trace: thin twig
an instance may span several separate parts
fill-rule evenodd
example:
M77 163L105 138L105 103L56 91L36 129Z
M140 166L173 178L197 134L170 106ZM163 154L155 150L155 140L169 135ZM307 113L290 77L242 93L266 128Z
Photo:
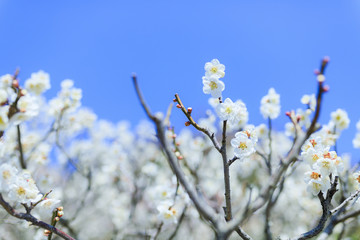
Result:
M331 210L330 213L333 215L335 213L344 206L350 201L359 196L360 194L360 189L358 190L353 194L342 202L339 206Z
M75 239L62 231L53 226L50 225L44 222L39 220L32 215L28 213L20 213L15 210L12 206L3 199L2 194L0 194L0 204L10 215L15 217L19 219L25 220L32 223L32 225L34 225L44 229L48 230L64 239L69 240L75 240Z
M215 134L210 132L208 129L202 127L195 122L191 115L185 107L182 102L178 94L175 94L175 98L181 109L185 115L188 119L191 125L195 127L198 130L202 132L208 136L212 142L215 148L220 152L221 148L220 145L215 137Z
M17 127L17 137L19 153L19 158L20 164L22 169L26 169L27 167L26 168L26 163L24 157L23 149L22 145L21 136L20 125L15 126Z
M165 136L164 127L163 122L158 118L152 114L143 97L139 87L137 81L136 75L133 75L132 79L139 100L145 112L155 125L156 126L157 136L162 147L167 157L168 162L175 175L176 175L182 185L197 209L201 217L212 223L217 236L222 236L225 240L232 232L236 230L241 237L247 240L251 240L251 237L246 234L239 226L240 221L235 223L232 219L226 224L219 218L215 212L204 200L199 197L194 189L190 185L188 181L180 167L177 163L176 159L169 146ZM214 147L218 146L218 151L220 151L220 148L216 140L213 135L213 143L217 143ZM180 102L178 96L176 95L178 99L178 103L183 106ZM227 167L227 160L225 157L225 164ZM206 129L204 130L210 134ZM192 118L190 117L189 122ZM184 109L185 111L187 113L186 109Z

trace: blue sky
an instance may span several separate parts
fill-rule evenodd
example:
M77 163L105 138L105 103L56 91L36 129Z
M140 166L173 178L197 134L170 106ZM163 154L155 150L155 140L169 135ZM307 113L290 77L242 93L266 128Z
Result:
M321 122L327 122L331 111L342 108L348 111L351 121L350 128L344 132L338 147L340 153L351 152L356 159L360 159L360 150L353 150L351 141L355 134L355 124L360 118L359 96L360 16L360 2L355 0L343 1L322 0L286 1L136 1L20 1L0 0L0 74L13 73L17 66L21 69L20 79L24 81L31 73L41 69L51 74L52 90L46 94L52 97L59 88L59 83L66 78L74 79L76 85L84 90L83 104L93 109L99 117L115 121L127 119L135 124L145 117L134 93L130 78L131 72L137 72L145 96L154 111L165 111L174 94L179 93L185 104L194 108L194 117L202 117L207 107L208 95L203 95L201 79L205 62L217 57L226 67L224 98L243 99L249 110L251 123L258 124L264 121L259 112L259 101L271 86L281 95L282 112L300 107L300 99L303 94L316 92L316 82L312 71L318 67L322 56L330 56L331 60L326 75L330 91L325 98ZM185 118L177 111L173 113L173 121L176 126L181 127ZM284 114L273 124L280 131L287 120Z

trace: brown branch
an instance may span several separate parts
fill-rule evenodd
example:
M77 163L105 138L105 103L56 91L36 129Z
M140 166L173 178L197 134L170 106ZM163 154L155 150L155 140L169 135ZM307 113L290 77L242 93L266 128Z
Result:
M225 239L235 230L239 233L242 238L247 240L251 240L251 237L246 234L239 226L238 222L235 226L233 221L231 219L228 223L224 223L218 216L215 212L203 199L199 197L194 189L190 185L182 170L178 164L176 158L170 149L167 141L165 135L163 122L158 118L152 114L143 97L137 82L137 78L134 74L132 78L137 95L144 110L148 117L152 120L155 125L157 133L158 138L163 150L167 157L168 163L189 196L202 218L212 223L212 224L219 239ZM225 164L227 167L227 160L225 157ZM215 138L212 139L218 144ZM218 146L219 152L221 148ZM206 129L204 130L209 133Z
M164 133L163 124L161 120L152 114L144 99L139 87L137 81L136 75L133 75L132 78L133 82L137 95L144 110L148 117L154 122L157 132L157 136L164 151L167 157L168 162L171 168L188 194L198 211L206 220L212 222L215 226L218 225L217 220L216 214L213 209L206 204L197 194L195 190L191 187L183 172L177 163L177 161L169 146Z
M226 133L227 121L223 121L222 144L220 151L221 155L222 155L223 165L224 178L225 192L225 201L226 205L225 210L225 217L226 221L228 221L232 219L232 215L231 196L230 177L229 168L227 157L226 144Z
M252 214L266 204L271 194L275 189L277 185L281 178L288 168L290 166L297 160L302 146L305 142L316 129L316 124L319 118L323 94L325 91L322 82L319 82L318 85L317 99L317 103L314 116L312 120L311 124L306 133L304 137L300 137L295 140L294 145L282 163L277 170L271 177L268 184L264 186L261 190L259 195L246 215L243 216L242 223ZM321 67L321 74L323 74L327 63L328 62L323 60Z
M181 100L178 94L175 94L175 99L178 104L180 107L180 108L188 119L191 125L195 127L198 130L202 132L208 136L212 142L215 148L216 148L220 153L221 149L220 145L215 137L215 134L210 132L208 129L202 127L195 122L191 115L185 107L181 101Z
M322 207L323 212L318 224L316 227L309 231L300 235L300 236L293 239L294 240L303 240L311 238L318 235L324 229L325 225L326 222L330 215L331 215L330 208L331 201L334 195L337 191L338 180L339 176L336 176L333 183L332 182L331 188L327 191L326 198L323 197L323 193L320 191L318 195L318 197L320 200Z
M19 156L20 164L22 169L26 169L27 167L26 168L26 163L24 157L23 149L21 140L21 136L20 125L15 126L17 127L17 139L19 152Z
M57 228L44 222L39 220L32 215L28 213L20 213L15 210L12 206L3 199L2 194L0 194L0 204L10 215L15 217L19 219L25 220L32 223L32 225L38 226L39 227L48 230L64 239L69 240L75 240L75 239Z

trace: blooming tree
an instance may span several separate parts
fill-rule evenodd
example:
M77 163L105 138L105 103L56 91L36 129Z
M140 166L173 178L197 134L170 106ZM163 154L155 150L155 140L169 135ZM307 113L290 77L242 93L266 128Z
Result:
M324 93L328 91L324 75L329 58L323 58L320 70L316 72L317 84L317 94L305 94L301 100L305 108L287 111L283 116L288 119L283 132L273 131L272 124L281 114L280 96L273 87L260 101L260 111L267 123L255 126L248 123L249 115L245 102L224 97L225 83L225 66L215 59L205 64L205 73L203 79L203 93L211 96L205 118L195 120L192 116L193 109L185 106L178 94L174 97L175 109L170 105L166 114L152 112L142 96L135 74L132 79L140 102L151 122L143 121L134 129L125 121L114 124L97 118L95 114L81 105L82 91L75 87L72 80L66 79L61 84L61 90L55 98L48 100L42 94L50 88L50 75L42 71L35 73L21 85L18 78L19 72L0 76L0 217L0 238L5 239L87 239L199 239L285 239L308 239L314 237L321 239L337 239L360 236L358 217L360 210L357 200L360 193L360 173L357 165L351 165L349 156L338 154L336 144L343 130L348 128L350 121L345 110L338 109L332 113L327 124L318 123ZM179 131L171 125L171 113L177 109L187 118L184 128ZM356 133L353 143L355 148L360 148L360 132ZM356 128L360 131L360 122Z

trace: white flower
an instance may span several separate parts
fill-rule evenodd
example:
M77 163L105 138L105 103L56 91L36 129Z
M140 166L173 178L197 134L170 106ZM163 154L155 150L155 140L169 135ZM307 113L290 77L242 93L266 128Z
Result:
M60 200L54 199L46 198L37 205L37 209L42 213L45 215L46 214L50 215L53 211L55 208L59 207L60 203Z
M217 132L217 129L214 124L215 124L216 120L216 116L209 110L207 112L207 118L201 118L198 120L198 124L202 127L208 129L210 132L215 133Z
M236 107L237 107L232 101L230 98L226 98L224 102L219 104L216 108L216 112L219 118L223 121L227 120L232 121L234 121L236 114Z
M9 123L8 115L9 107L10 106L6 105L4 106L0 106L0 131L3 131L8 127Z
M300 127L304 127L303 126L307 128L310 127L311 123L310 117L309 117L311 113L311 110L309 109L305 110L305 111L301 109L297 109L296 113L296 117L299 119L298 123Z
M260 139L264 137L267 137L268 133L268 130L266 125L265 124L261 124L255 128L256 134Z
M3 90L5 89L0 89L0 104L5 103L8 99L8 95L7 91Z
M50 81L49 74L45 73L44 71L40 70L40 71L36 73L32 73L30 79L26 80L25 84L25 88L30 92L34 93L35 95L39 95L43 93L45 91L49 89L50 89Z
M218 59L214 59L210 62L207 62L204 67L206 72L205 75L206 76L208 77L213 76L217 78L221 78L224 77L225 73L225 67L222 63L221 65Z
M25 179L22 177L18 177L11 185L10 183L8 197L13 201L23 203L27 203L34 202L37 200L41 199L41 194L40 196L39 191L34 183L32 179Z
M308 151L304 152L301 153L301 155L302 159L308 163L308 164L312 165L316 163L322 156L323 152L318 150L313 149L315 148L310 148Z
M231 144L234 148L234 155L240 159L246 157L250 156L252 154L256 152L255 147L257 140L256 132L253 130L243 130L245 131L238 132L235 134L235 138L231 139Z
M309 107L312 111L315 111L316 105L316 99L315 94L310 94L312 95L303 95L303 97L301 99L301 103L304 104L308 105Z
M216 108L217 105L220 104L219 98L214 98L212 97L208 99L208 102L211 107Z
M291 122L287 122L285 125L285 134L286 136L295 137L296 130L294 124Z
M248 120L248 115L249 115L245 104L240 100L238 100L234 103L235 105L235 111L234 118L231 122L231 124L240 128L244 127L247 124Z
M217 78L212 76L210 77L205 77L207 76L203 77L203 92L206 94L212 94L210 95L214 98L218 98L222 96L222 92L225 88L225 87L224 83Z
M0 87L6 90L8 88L12 85L13 77L11 74L7 74L0 77Z
M355 137L352 142L353 143L353 147L356 148L360 148L360 133L357 133Z
M69 79L66 79L62 81L61 84L61 88L64 89L68 89L72 88L74 84L73 80Z
M336 167L334 162L331 158L327 157L321 156L317 161L315 164L315 168L319 169L322 175L327 176L331 174L336 172Z
M37 115L39 111L39 107L38 103L37 98L29 94L26 95L21 97L18 102L17 106L20 112L16 113L11 119L11 121L15 124L19 124L24 121L36 116Z
M356 125L357 130L360 131L360 120L359 120Z
M280 113L280 95L276 93L274 89L272 88L270 88L267 95L262 98L261 101L260 111L264 118L269 118L274 119L278 117Z
M176 224L177 222L178 211L173 205L170 201L163 201L157 208L157 209L159 213L159 219L163 221L165 224L168 223L172 223Z
M6 191L8 190L9 186L9 184L16 180L17 172L18 172L16 168L6 163L5 163L0 166L0 192L5 190Z
M315 171L307 172L306 171L305 176L304 180L308 185L306 190L314 195L318 195L321 190L324 194L330 187L330 182L328 177L326 177L322 176L319 172L314 170Z
M359 184L358 189L360 186L360 171L353 173L353 175L352 176L356 183L357 182Z
M336 111L331 113L331 119L334 123L337 130L342 130L348 128L350 121L350 120L348 117L347 112L341 109L337 109Z

